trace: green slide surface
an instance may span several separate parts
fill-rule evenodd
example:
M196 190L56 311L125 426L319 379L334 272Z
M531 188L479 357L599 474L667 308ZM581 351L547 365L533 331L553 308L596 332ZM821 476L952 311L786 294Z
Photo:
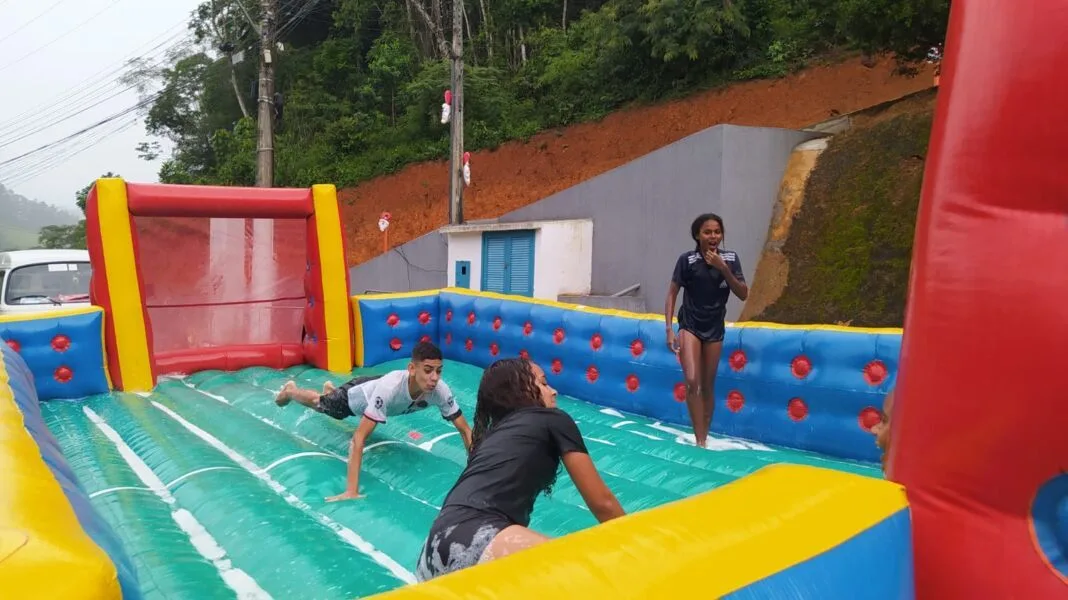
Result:
M342 384L346 378L304 366L281 371L253 368L231 373L209 371L182 378L164 378L151 394L114 393L76 401L55 401L42 404L47 422L98 511L116 529L134 561L146 598L312 598L323 600L366 597L413 582L414 565L432 520L467 459L457 431L433 409L394 418L376 429L365 451L361 480L362 500L326 504L325 498L345 489L347 447L357 420L337 421L294 404L279 409L272 398L287 380L318 390L327 380ZM716 488L771 463L809 464L880 478L878 468L727 438L709 439L710 450L685 444L681 437L690 431L561 396L558 404L577 420L597 466L628 512L643 510ZM558 537L597 524L568 477L562 474L552 494L538 499L531 528ZM481 369L447 360L443 376L471 422ZM382 373L407 366L404 360L354 371L355 375Z

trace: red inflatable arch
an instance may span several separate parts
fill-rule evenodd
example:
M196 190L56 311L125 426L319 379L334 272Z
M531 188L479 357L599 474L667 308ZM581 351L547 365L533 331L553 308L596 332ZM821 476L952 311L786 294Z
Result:
M917 227L899 379L892 416L889 477L907 486L913 515L918 599L1068 599L1066 553L1068 490L1068 385L1060 378L1068 362L1068 79L1063 74L1068 61L1068 3L1058 0L1023 2L993 0L953 2L938 100Z

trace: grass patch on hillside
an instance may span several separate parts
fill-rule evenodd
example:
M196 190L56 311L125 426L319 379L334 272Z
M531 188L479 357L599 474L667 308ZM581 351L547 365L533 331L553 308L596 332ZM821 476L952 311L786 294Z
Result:
M929 106L916 111L899 114L832 138L807 182L803 206L795 220L783 251L789 262L788 284L780 298L755 319L784 323L846 323L855 326L901 326L903 322L915 226L933 114Z

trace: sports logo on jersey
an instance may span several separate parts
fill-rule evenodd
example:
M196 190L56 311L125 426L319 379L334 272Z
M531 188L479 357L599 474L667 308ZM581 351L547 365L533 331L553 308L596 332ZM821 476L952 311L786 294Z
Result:
M376 397L374 402L375 406L376 409L380 410L383 408L384 404L384 399L381 397Z

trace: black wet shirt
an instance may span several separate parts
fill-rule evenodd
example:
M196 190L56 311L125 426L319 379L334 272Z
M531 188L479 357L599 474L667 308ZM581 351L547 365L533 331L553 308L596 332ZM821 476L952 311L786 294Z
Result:
M727 302L731 293L727 280L719 270L707 264L700 252L694 250L681 254L676 263L671 280L685 290L682 304L678 316L680 322L699 331L709 330L720 324L725 318ZM720 249L719 253L736 279L741 282L745 281L740 260L734 251Z
M563 455L572 452L588 453L580 432L573 419L564 411L554 408L525 408L512 413L493 426L472 454L466 467L445 500L443 510L452 507L466 507L495 514L524 527L528 526L537 495L555 478Z

